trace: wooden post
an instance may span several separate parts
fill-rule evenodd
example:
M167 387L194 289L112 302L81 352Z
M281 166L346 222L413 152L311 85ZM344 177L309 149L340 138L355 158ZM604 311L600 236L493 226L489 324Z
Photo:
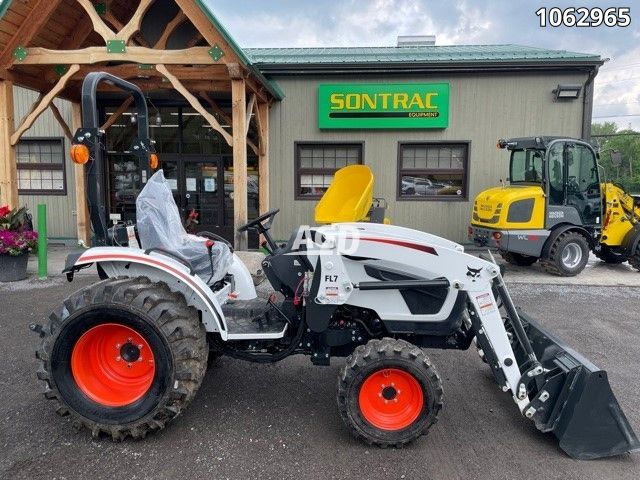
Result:
M236 230L241 226L247 223L248 215L247 160L246 129L246 87L244 78L234 78L232 81L232 120L233 142L233 175L234 193L233 197L234 205L234 218L235 246L236 250L248 250L248 237L247 232L240 233Z
M16 159L16 151L15 146L11 144L10 138L14 133L15 128L14 119L13 83L5 80L0 82L0 206L9 205L12 209L19 206Z
M269 103L258 103L256 119L258 119L259 137L259 210L261 214L266 213L270 208L269 185Z
M87 200L86 187L85 166L74 164L74 179L76 195L76 214L78 243L83 243L87 247L91 246L91 232ZM73 102L72 105L72 128L74 135L76 130L82 126L81 104Z

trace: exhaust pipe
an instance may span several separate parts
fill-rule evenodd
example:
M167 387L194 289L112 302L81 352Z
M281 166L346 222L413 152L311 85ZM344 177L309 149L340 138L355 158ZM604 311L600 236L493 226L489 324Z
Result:
M560 447L570 456L577 459L592 459L617 455L629 452L640 451L640 442L630 425L610 387L607 374L545 329L538 322L519 310L518 315L537 360L545 371L535 379L535 395L530 403L524 410L525 416L535 422L536 427L543 432L551 432L558 438ZM519 365L527 364L530 358L522 347L516 346L515 352Z

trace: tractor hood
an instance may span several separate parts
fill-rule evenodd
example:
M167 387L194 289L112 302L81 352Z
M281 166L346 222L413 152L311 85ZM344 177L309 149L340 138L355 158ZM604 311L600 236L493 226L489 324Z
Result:
M543 228L544 224L544 193L541 186L529 185L513 185L506 187L497 187L484 191L477 196L474 203L472 224L493 228L520 228L524 229Z

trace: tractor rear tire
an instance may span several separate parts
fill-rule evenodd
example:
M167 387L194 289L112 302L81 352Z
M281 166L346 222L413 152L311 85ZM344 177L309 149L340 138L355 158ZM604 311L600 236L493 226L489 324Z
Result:
M541 265L547 273L558 276L567 277L575 276L582 272L587 265L590 251L588 240L582 234L573 231L569 231L560 234L551 245L548 250L548 254L540 260Z
M534 264L538 261L537 257L520 254L512 252L500 252L502 257L507 263L518 266L530 266Z
M630 259L624 254L619 253L610 247L606 245L601 245L600 251L594 252L597 257L602 261L609 264L620 264L625 262Z
M62 306L52 314L42 333L42 343L36 354L40 364L37 375L45 384L45 397L54 402L56 411L61 417L69 414L76 429L87 428L95 439L104 433L117 442L128 437L143 438L149 433L160 430L184 410L194 397L206 372L208 349L206 333L195 309L187 305L183 295L172 292L165 283L153 283L146 277L108 279L78 291L65 300Z
M401 447L424 435L435 422L442 407L442 383L435 369L421 349L403 340L385 338L381 340L371 340L365 345L359 346L347 360L339 376L337 398L339 412L343 420L353 435L371 445L382 447Z

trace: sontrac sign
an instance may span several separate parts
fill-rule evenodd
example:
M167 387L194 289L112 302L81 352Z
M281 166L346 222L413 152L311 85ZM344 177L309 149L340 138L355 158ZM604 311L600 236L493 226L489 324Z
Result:
M319 104L319 129L399 129L444 128L449 127L449 105L450 87L449 83L412 83L410 84L328 84L320 85L318 98Z

